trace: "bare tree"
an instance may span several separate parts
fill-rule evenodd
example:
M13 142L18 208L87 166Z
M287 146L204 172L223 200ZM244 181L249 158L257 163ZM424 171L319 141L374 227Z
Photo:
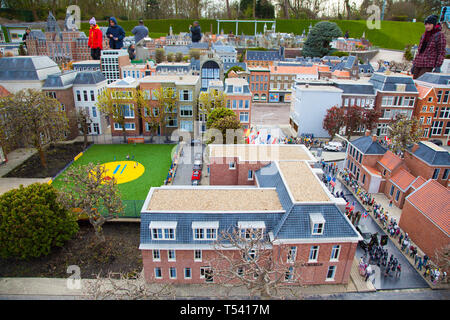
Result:
M88 142L87 136L88 136L89 131L89 127L92 122L92 121L88 112L84 109L79 109L74 112L74 117L78 125L79 131L83 134L84 140L84 144L83 149L86 149Z
M124 209L119 193L116 180L114 176L110 177L105 166L90 164L70 167L63 179L64 183L60 190L59 201L68 209L81 215L86 214L91 224L94 228L96 235L101 242L105 241L102 227L106 221L116 218Z
M210 269L203 269L205 281L215 283L230 290L238 288L243 288L247 290L249 295L253 297L260 297L266 299L279 299L291 297L301 298L300 290L301 286L299 271L300 264L296 261L295 253L289 251L287 247L274 245L260 229L248 229L242 230L234 229L230 231L224 231L214 244L214 252L210 260L206 259L210 265Z
M450 270L450 244L443 247L435 252L435 261L438 266L444 271L448 273Z
M105 278L102 278L100 274L93 280L85 280L84 292L90 300L158 300L162 299L166 300L171 299L175 299L175 291L171 283L163 283L159 284L155 283L147 282L142 272L130 275L126 274L109 272Z

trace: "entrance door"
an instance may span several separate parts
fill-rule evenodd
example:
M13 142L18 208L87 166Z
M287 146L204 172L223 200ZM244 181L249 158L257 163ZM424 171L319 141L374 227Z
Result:
M284 95L280 95L279 100L279 102L284 102Z
M157 135L160 136L161 134L161 129L160 124L157 128Z

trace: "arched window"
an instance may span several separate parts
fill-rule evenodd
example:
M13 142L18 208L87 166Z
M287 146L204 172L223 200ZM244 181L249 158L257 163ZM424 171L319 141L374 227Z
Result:
M254 94L253 99L253 100L257 101L255 100L259 100L259 95L258 94Z
M261 96L261 100L262 100L266 101L267 99L266 94L262 94Z
M214 61L208 61L203 64L201 71L202 89L207 89L210 81L213 80L220 80L220 68L218 64Z

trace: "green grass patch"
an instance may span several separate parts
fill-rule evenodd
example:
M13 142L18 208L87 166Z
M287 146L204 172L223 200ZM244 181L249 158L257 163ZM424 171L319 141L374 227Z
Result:
M367 25L365 20L333 20L342 30L344 34L347 29L351 37L360 38L365 31L366 38L370 40L374 45L382 48L403 50L407 44L418 44L422 33L424 32L424 26L422 22L385 21L381 21L381 29L368 29ZM148 28L152 38L157 38L168 34L171 25L174 33L188 32L188 26L194 22L190 20L170 19L162 19L160 20L145 20L145 24ZM276 19L276 30L280 32L295 33L293 34L301 35L305 29L306 34L310 25L314 25L321 20L300 20L292 19L288 20ZM212 31L217 34L217 21L213 19L201 19L199 22L203 32L207 32ZM254 23L239 23L237 34L245 34L250 35L254 34ZM119 23L125 30L127 35L132 35L131 31L138 23L138 21L119 21ZM226 34L231 31L236 35L236 28L235 23L231 22L221 23L219 33L222 29ZM89 23L81 23L81 29L88 35ZM262 32L264 27L263 23L257 24L257 32ZM107 26L107 22L103 21L98 23L101 26ZM272 26L269 22L266 26L269 30Z
M71 166L77 166L92 163L96 164L117 161L125 161L128 153L131 158L134 154L134 159L146 167L144 174L137 179L126 183L120 184L118 186L122 196L122 200L144 200L146 197L151 187L157 187L162 186L167 175L171 164L171 153L175 145L133 144L128 145L94 145L90 148L76 161ZM63 173L52 183L57 189L61 187L65 173Z

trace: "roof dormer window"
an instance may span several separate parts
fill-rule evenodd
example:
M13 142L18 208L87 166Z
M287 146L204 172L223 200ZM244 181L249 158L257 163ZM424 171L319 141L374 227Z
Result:
M313 235L322 235L324 230L325 220L322 214L320 213L310 213L309 216L310 217L311 233Z

